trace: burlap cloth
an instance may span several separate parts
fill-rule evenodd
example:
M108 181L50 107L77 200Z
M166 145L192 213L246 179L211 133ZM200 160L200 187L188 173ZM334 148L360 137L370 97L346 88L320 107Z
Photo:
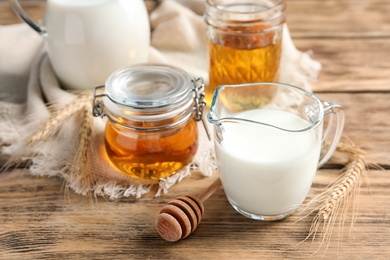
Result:
M66 181L66 186L83 195L90 193L109 197L111 199L133 196L138 198L150 191L153 185L140 183L135 180L124 177L111 168L104 158L103 134L105 122L102 118L95 118L92 141L87 168L95 175L95 181L89 185L85 185L80 179L69 176L69 169L73 163L75 151L78 141L77 136L80 130L80 120L73 118L62 125L54 137L33 147L27 147L26 142L34 131L48 120L50 116L49 103L61 107L75 100L76 94L61 89L53 72L44 47L42 38L24 23L0 27L0 134L1 160L3 164L7 157L17 154L24 160L30 161L28 169L32 175L43 176L60 176ZM182 68L195 77L203 77L208 82L207 40L205 33L205 24L201 15L204 4L202 0L188 1L165 0L156 5L148 0L151 28L151 42L149 62L170 64ZM284 32L280 81L298 86L310 90L309 81L315 79L321 68L320 64L309 57L308 53L302 53L295 48L286 25ZM156 196L166 191L189 174L194 173L210 176L217 167L214 159L213 142L208 141L203 128L199 124L199 149L193 162L170 178L159 180Z

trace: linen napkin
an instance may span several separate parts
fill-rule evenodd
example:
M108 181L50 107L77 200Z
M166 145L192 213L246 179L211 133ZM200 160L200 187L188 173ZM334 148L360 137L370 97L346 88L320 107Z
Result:
M78 94L61 89L53 71L46 53L42 38L25 24L0 26L0 160L1 164L10 156L30 161L28 169L32 175L43 176L61 176L66 182L66 186L83 195L91 193L112 199L133 196L138 198L147 193L155 186L157 187L155 195L159 196L191 173L198 173L209 177L217 167L214 156L213 142L208 140L202 125L199 125L199 149L192 163L171 177L159 181L156 185L143 183L124 176L113 169L107 161L103 142L104 120L100 118L93 119L94 123L91 146L88 154L87 171L77 176L72 176L69 171L74 165L74 159L79 142L78 137L83 120L78 116L74 116L60 126L55 136L35 146L28 146L27 142L31 135L51 117L53 107L60 110L78 99ZM151 43L149 57L149 63L163 63L180 67L195 77L203 77L208 82L207 40L205 33L205 25L202 15L204 0L181 1L166 0L150 5ZM298 86L310 90L310 80L316 79L321 67L319 63L311 59L308 53L302 53L295 48L286 25L284 29L280 81Z

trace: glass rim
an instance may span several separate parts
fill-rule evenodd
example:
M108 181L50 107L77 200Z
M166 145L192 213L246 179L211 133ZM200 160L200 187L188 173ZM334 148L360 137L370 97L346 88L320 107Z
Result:
M270 1L259 0L255 1L245 1L243 2L235 1L224 3L220 1L208 0L207 1L203 18L207 25L217 29L224 29L228 28L234 31L237 28L251 28L259 32L265 32L274 30L282 25L286 23L286 15L284 12L286 6L284 0L272 0L273 5L267 5ZM241 6L247 9L247 11L242 10L237 12L236 8ZM252 8L249 8L257 5L257 8ZM230 8L234 6L234 9Z
M260 10L254 11L247 11L243 12L235 11L222 8L225 7L228 3L223 3L223 1L219 0L206 0L207 5L210 7L214 8L218 11L221 11L226 13L237 14L253 14L257 13L268 12L274 9L278 9L279 8L284 11L285 5L285 0L267 0L269 1L261 0L252 0L240 1L232 2L234 1L229 1L230 3L235 3L240 5L244 5L249 3L254 4L256 4L260 2L268 3L272 1L275 4L269 7L269 9L258 11Z
M218 86L213 94L210 109L207 115L207 118L210 123L214 125L219 125L224 122L239 123L243 123L241 122L257 125L262 125L272 127L286 132L297 133L307 132L308 131L316 128L323 122L325 114L324 108L321 100L312 93L304 89L291 84L284 83L278 82L250 82L252 83L230 84L223 84ZM311 98L318 106L318 119L311 123L308 127L296 130L279 127L266 123L248 119L233 117L216 118L217 101L219 93L223 88L227 87L250 86L255 86L257 85L271 85L280 86L286 88L292 88Z

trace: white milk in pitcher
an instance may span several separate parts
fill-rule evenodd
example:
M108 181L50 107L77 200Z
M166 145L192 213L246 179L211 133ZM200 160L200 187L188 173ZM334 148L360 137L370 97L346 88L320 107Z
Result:
M315 131L293 132L283 130L268 126L243 123L222 123L223 139L220 143L215 144L219 170L225 192L231 204L239 211L264 217L285 214L291 214L304 200L310 188L317 169L321 143L321 138L317 136ZM282 128L292 130L304 129L310 126L310 123L295 115L284 111L260 109L243 112L236 117L262 122Z
M69 89L90 89L103 84L109 75L117 69L138 63L143 63L147 61L150 38L150 29L147 11L142 0L129 0L125 1L117 0L48 0L45 15L45 22L47 29L47 41L49 57L55 72L62 83Z

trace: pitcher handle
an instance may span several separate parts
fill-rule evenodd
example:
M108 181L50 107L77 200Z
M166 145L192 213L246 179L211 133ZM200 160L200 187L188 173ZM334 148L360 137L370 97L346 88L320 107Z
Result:
M340 104L332 100L327 100L322 102L324 109L324 116L330 116L328 124L323 135L322 143L324 143L329 136L331 131L334 138L330 141L330 145L327 151L321 156L319 161L318 168L322 167L330 158L334 152L338 144L342 134L344 126L345 116L343 109ZM336 125L333 124L336 123Z
M20 4L18 0L8 0L13 9L18 16L20 18L25 22L32 28L41 35L43 36L46 35L46 28L36 21L27 13L25 11Z

